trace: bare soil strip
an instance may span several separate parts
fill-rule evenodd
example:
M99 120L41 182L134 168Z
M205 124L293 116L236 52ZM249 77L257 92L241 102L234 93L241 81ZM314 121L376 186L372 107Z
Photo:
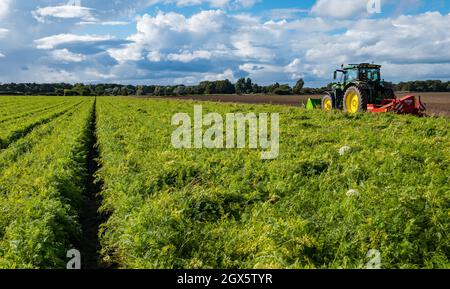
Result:
M98 235L99 228L105 217L98 212L102 201L99 193L101 189L101 184L95 181L95 174L99 168L97 160L100 155L96 146L97 142L96 131L96 102L95 102L88 130L88 150L87 173L85 197L84 203L80 213L80 222L82 229L82 238L80 244L80 250L82 258L82 269L101 269L107 267L103 264L102 264L99 252L101 248Z
M263 104L283 105L296 106L301 106L305 104L309 98L321 98L323 95L288 95L284 96L278 95L196 95L192 96L159 97L154 98L171 99L205 101L209 101L231 103ZM429 93L425 92L423 93L403 92L401 93L397 93L397 97L402 97L408 95L412 95L421 96L423 101L427 104L427 111L429 115L441 115L450 116L450 93Z

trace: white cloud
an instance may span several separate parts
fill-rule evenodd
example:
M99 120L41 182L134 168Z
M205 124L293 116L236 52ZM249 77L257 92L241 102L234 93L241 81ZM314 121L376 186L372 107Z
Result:
M168 13L159 12L154 17L146 14L137 19L137 32L126 39L135 43L126 45L121 48L108 50L109 54L119 62L128 61L134 61L142 59L142 54L147 51L155 51L168 50L167 55L168 60L187 63L197 59L205 59L239 57L245 59L252 59L269 60L274 59L276 53L265 47L267 38L270 33L256 18L242 15L229 15L222 10L209 10L197 13L188 18L181 14L172 12ZM182 52L178 51L180 47L185 47Z
M90 80L88 81L97 80L105 80L117 78L117 77L118 76L113 73L104 73L97 70L93 68L87 68L84 72L86 78Z
M167 82L173 84L184 84L189 85L196 84L202 81L210 81L223 80L227 79L233 82L237 80L234 74L233 70L228 68L229 69L225 69L225 71L217 73L192 73L186 76L168 80Z
M318 0L312 8L310 12L314 15L328 17L345 18L352 17L352 18L367 14L367 5L368 1L364 0Z
M0 28L0 38L4 38L8 33L9 31L8 29Z
M302 65L301 60L297 58L295 58L288 64L284 66L280 65L272 64L248 63L243 64L239 66L239 69L248 73L254 78L259 79L270 82L270 77L276 73L278 78L288 80L297 80L305 75L301 72L305 71L305 65Z
M367 0L317 0L310 11L310 15L320 16L326 19L332 18L336 18L357 19L363 17L368 17L372 14L377 14L368 12L375 7L376 2ZM394 8L397 15L404 14L409 11L413 11L417 12L417 10L420 6L424 5L423 0L380 0L380 5L381 13L384 13L385 7Z
M0 52L0 58L4 58L6 56Z
M11 0L1 0L0 3L0 19L1 19L6 16L9 12L10 8Z
M422 80L435 79L443 79L450 80L450 63L437 63L423 64L419 63L405 64L380 63L384 65L384 77L386 80L393 79L398 79L399 76L401 76L401 80L414 80L418 79Z
M226 71L230 66L235 68L234 73L245 73L258 82L269 83L276 81L292 81L301 77L314 81L327 82L331 80L332 71L342 63L375 61L385 64L386 75L390 75L390 64L398 64L414 62L427 63L436 63L450 61L450 51L446 48L450 43L450 16L437 13L426 13L413 16L401 16L391 19L361 19L357 20L327 19L320 17L306 17L301 19L263 22L260 18L245 14L231 15L221 10L211 10L200 12L189 17L173 12L167 13L159 12L153 16L146 14L137 19L137 32L127 39L132 42L121 47L107 50L119 63L143 61L150 63L177 62L181 65L199 60L211 71ZM188 82L204 79L205 75L173 64L166 68L161 64L157 69L172 72L176 80L184 79ZM219 75L223 72L211 72L212 75ZM393 80L401 79L401 75L397 75ZM186 76L179 77L180 72Z
M206 81L224 80L227 79L234 82L235 80L236 82L236 77L235 77L233 72L231 69L227 69L222 73L216 74L212 73L208 73L204 75L203 80Z
M139 61L143 59L141 47L138 44L135 43L127 45L123 48L113 49L108 49L107 51L109 55L117 61L117 62L122 63L129 61Z
M250 7L254 5L259 2L261 1L259 0L236 0L236 2L244 7Z
M64 34L55 35L46 37L34 41L38 49L52 49L59 45L71 43L84 43L82 42L92 43L110 40L114 37L107 35L86 35Z
M14 81L44 81L53 77L71 81L111 81L123 83L152 83L171 84L179 82L193 83L207 79L250 77L260 84L292 82L299 77L304 77L308 85L314 84L321 85L331 81L332 70L338 67L341 63L374 61L383 65L385 79L392 81L429 78L450 78L450 15L435 12L419 14L413 10L414 16L399 16L406 10L398 9L392 3L415 3L419 0L383 0L383 4L392 7L380 16L363 19L366 14L365 5L357 4L345 9L350 0L331 1L317 0L315 10L306 15L302 9L278 9L267 11L238 9L234 8L254 5L257 1L215 0L157 0L115 1L93 0L81 2L93 8L62 8L56 5L57 0L23 1L0 1L0 13L8 18L0 19L0 38L8 36L0 41L0 51L8 55L1 60L0 79ZM165 4L174 4L180 7L199 5L216 8L209 10L176 8L176 12L157 12L133 18L146 7L159 4L162 9L171 9ZM116 27L129 24L125 21L136 22L136 30L124 37L130 27ZM37 22L29 15L33 10L45 23ZM118 38L107 35L93 35L94 31L107 31ZM324 2L333 4L323 10L317 10ZM67 63L62 71L59 63ZM36 3L41 4L43 8L36 8Z
M204 4L208 4L210 7L217 8L248 8L253 6L257 3L261 1L259 0L176 0L168 1L166 0L165 2L169 2L176 3L176 5L180 7L189 6L195 6ZM155 2L163 2L165 1L152 1Z
M130 61L137 61L143 59L143 55L144 51L158 51L162 49L173 48L178 45L188 45L198 41L212 42L216 38L212 35L215 33L219 36L227 20L225 12L221 10L211 10L207 11L202 11L188 18L181 14L172 12L168 13L159 12L153 17L147 14L137 19L137 32L126 39L134 42L117 49L109 49L108 53L119 62ZM188 58L172 53L171 58L185 61ZM204 53L199 53L203 55L193 55L194 58L204 57Z
M251 41L250 37L246 37L244 36L242 40L238 40L240 36L237 36L235 41L233 45L235 49L235 55L244 59L258 59L264 61L272 61L276 56L276 52L271 49L267 47L260 45L254 45Z
M59 6L54 6L39 8L32 13L36 20L41 21L39 22L44 22L47 17L59 18L68 19L78 18L87 21L96 21L95 17L91 13L91 9L86 7L70 5L61 5Z
M396 81L427 78L426 74L441 79L450 78L450 70L443 69L450 60L450 52L447 48L450 44L450 15L443 15L437 12L430 12L412 16L401 16L391 19L362 19L350 22L346 21L339 21L337 27L346 28L343 32L331 34L327 32L327 24L317 31L312 30L301 21L322 23L316 19L312 18L301 20L266 23L266 27L277 32L278 42L283 43L286 48L269 46L278 55L283 54L285 60L298 58L285 67L273 61L263 62L247 62L238 66L241 70L246 72L254 79L271 82L284 74L284 79L294 79L300 77L305 77L311 80L320 80L324 83L331 80L332 70L338 67L341 63L374 61L383 65L383 72L387 80ZM437 67L434 73L431 67ZM422 70L421 66L427 69Z
M8 73L4 75L0 74L0 82L8 82L12 81L21 82L54 83L57 82L72 83L81 82L88 83L104 81L109 81L113 79L117 79L117 75L110 70L105 70L89 67L82 67L75 71L69 68L62 69L49 67L48 64L36 63L33 65L27 66L27 69L21 69L15 72L15 74L12 78ZM122 72L121 76L125 74Z
M35 65L25 70L19 70L15 76L15 79L19 82L25 82L32 81L41 83L70 82L75 82L80 81L80 72L74 72L63 69L55 69L47 66L39 65Z
M76 24L79 25L92 25L109 26L125 26L130 24L129 22L125 21L83 21Z
M177 53L167 55L168 60L173 61L177 61L185 63L187 63L200 59L211 59L212 55L212 53L208 51L204 50L200 50L198 51L190 52L186 51L176 54Z
M400 16L394 19L387 19L371 20L365 19L354 22L349 30L343 34L332 36L328 39L309 48L305 54L306 58L310 61L330 61L344 55L347 58L342 60L366 60L383 61L395 63L437 63L450 61L450 51L446 48L450 43L450 15L441 15L439 12L429 13L412 16Z
M152 51L148 53L147 58L149 61L154 62L160 62L162 58L162 55L157 51Z
M279 21L275 21L271 20L264 23L265 28L269 29L273 31L278 31L283 32L293 30L298 31L302 31L303 33L322 32L329 32L334 30L348 27L353 22L342 20L325 19L320 17L310 17L297 20L288 21L284 19Z
M56 60L66 62L81 62L87 59L87 58L85 55L73 53L71 52L67 49L58 49L60 50L55 50L51 52L52 57Z

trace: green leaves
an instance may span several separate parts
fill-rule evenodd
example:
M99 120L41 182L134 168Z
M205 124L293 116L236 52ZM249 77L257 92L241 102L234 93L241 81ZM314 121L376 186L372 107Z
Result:
M106 258L115 260L125 267L136 268L363 268L367 262L367 252L372 249L381 251L382 268L417 267L448 267L449 242L448 237L449 221L448 214L450 191L448 180L450 153L447 120L442 118L418 118L394 115L363 115L325 114L320 111L309 112L289 107L203 103L205 110L222 114L239 111L280 112L281 143L279 159L268 162L261 161L254 150L177 150L170 145L170 118L175 113L192 110L194 103L188 102L102 98L98 102L98 132L103 168L99 175L105 185L103 196L112 214L106 224L102 242ZM339 148L352 146L352 154L339 155ZM359 194L350 198L346 195L352 188ZM139 109L148 113L136 114Z
M173 129L170 122L173 113L193 111L193 102L101 97L97 99L97 133L101 167L95 176L102 185L102 210L110 216L99 232L104 260L129 268L364 268L369 250L380 252L381 268L448 268L450 247L450 217L450 143L447 118L417 118L392 114L380 115L365 114L350 116L340 113L326 113L279 106L203 103L204 110L224 115L231 112L280 112L280 156L275 160L261 161L259 151L248 149L174 149L170 142ZM0 151L0 268L59 268L64 266L65 252L79 240L81 232L78 217L86 178L87 130L91 121L93 100L85 98L37 98L24 105L25 98L7 98L6 106L0 112L0 127L7 128L0 135L11 135L21 131L13 141L3 140L5 149ZM9 117L14 101L25 107ZM339 150L346 146L351 147L351 153L340 154ZM15 122L10 122L12 116L18 117Z
M44 122L39 120L27 134L21 136L5 150L0 151L0 187L2 196L0 203L0 268L64 268L66 252L79 237L81 233L78 221L78 213L83 192L86 164L86 141L85 134L93 101L81 98L70 99L66 98L56 99L50 98L52 100L68 102L61 112ZM44 105L49 98L29 98L30 102ZM17 126L22 125L18 119ZM32 117L28 123L33 122Z

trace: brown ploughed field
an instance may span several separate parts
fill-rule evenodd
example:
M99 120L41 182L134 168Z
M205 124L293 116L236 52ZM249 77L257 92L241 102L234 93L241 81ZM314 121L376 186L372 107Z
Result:
M187 96L165 97L172 99L208 101L235 103L264 104L289 105L292 106L301 106L305 104L309 98L321 98L321 95L288 95L284 96L280 95L266 95L258 94L256 95L201 95ZM397 94L397 97L402 97L408 95L412 95L421 96L423 102L427 103L427 115L441 115L450 116L450 93L408 93L402 92Z

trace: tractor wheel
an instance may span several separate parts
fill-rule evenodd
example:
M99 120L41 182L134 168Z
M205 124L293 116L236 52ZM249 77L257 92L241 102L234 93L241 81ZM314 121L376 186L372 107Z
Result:
M359 88L354 86L348 88L344 96L343 104L344 110L344 112L353 114L356 113L363 112L367 111L368 97L368 96L365 90Z
M390 88L386 88L384 91L385 97L387 99L396 99L395 95L394 90Z
M333 98L329 93L322 98L322 109L325 111L331 111L335 108L334 106L334 102Z

